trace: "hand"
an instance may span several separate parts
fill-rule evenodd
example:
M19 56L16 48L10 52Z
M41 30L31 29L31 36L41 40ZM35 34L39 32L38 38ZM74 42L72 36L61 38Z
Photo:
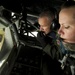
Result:
M53 43L53 38L47 35L44 35L43 32L38 32L37 37L37 39L40 43L43 48L48 44L52 45Z
M46 41L46 36L42 33L44 32L38 32L37 37L37 39L40 43L43 48L46 46L47 42Z

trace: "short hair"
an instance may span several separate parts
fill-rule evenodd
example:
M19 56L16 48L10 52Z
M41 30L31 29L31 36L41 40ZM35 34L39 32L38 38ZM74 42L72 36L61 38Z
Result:
M72 0L71 2L70 0L65 2L61 5L61 9L73 7L75 7L75 1Z
M55 17L55 10L52 8L48 8L44 9L40 14L39 17L45 17L45 16L49 18L50 19L56 18Z

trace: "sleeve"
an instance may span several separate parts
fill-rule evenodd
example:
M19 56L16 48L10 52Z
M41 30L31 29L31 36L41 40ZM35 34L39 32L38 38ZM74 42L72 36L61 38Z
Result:
M59 46L47 44L44 48L43 51L49 55L52 59L56 59L57 60L62 58L62 54L58 47Z

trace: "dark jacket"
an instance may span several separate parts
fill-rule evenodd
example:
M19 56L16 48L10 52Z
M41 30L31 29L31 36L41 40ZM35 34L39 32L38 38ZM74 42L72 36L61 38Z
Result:
M37 39L42 47L44 48L47 44L55 41L56 39L56 33L57 32L53 31L51 32L46 35L43 34L43 32L38 32L37 37Z
M57 40L56 42L54 42L52 44L47 44L44 48L43 50L45 52L45 55L47 55L45 58L47 59L48 57L51 58L49 59L50 60L49 65L48 64L46 66L52 67L51 68L55 68L55 69L51 69L51 72L54 72L50 74L53 75L53 74L60 74L60 75L75 75L74 71L75 72L74 68L75 68L75 58L74 57L72 57L73 54L72 53L75 53L75 52L73 52L69 50L65 50L65 49L68 49L64 47L64 46L61 40ZM53 65L53 67L51 65ZM72 60L74 60L72 61ZM56 66L54 67L54 66ZM46 57L47 57L47 58ZM47 62L46 63L47 63ZM49 65L50 65L50 66ZM58 68L57 67L58 67ZM74 68L73 68L74 67ZM57 69L56 68L57 68ZM73 73L74 73L74 74Z

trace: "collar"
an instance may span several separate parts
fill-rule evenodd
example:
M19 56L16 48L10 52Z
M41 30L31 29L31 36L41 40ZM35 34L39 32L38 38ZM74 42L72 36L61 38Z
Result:
M59 40L60 42L59 41L60 46L60 50L61 50L63 54L75 54L75 50L70 50L72 49L67 47L69 46L71 46L67 44L69 43L66 43L68 46L65 46L62 41L63 40ZM73 45L74 49L75 47L75 45ZM72 44L70 45L72 46Z

